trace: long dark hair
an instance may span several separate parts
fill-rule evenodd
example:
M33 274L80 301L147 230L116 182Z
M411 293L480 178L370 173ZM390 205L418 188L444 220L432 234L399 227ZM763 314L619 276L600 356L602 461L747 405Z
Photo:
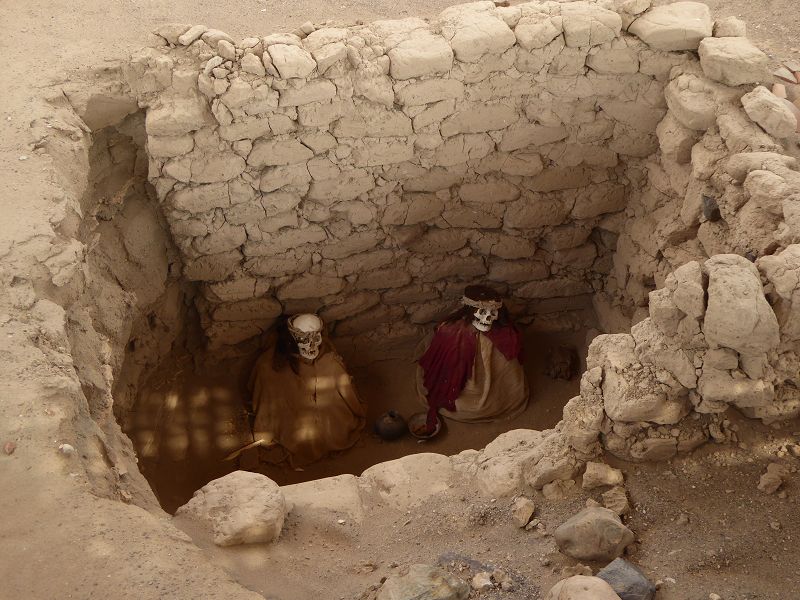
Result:
M502 301L503 298L501 294L492 288L484 285L470 285L465 288L464 296L477 301ZM444 319L443 323L454 323L460 321L467 323L472 323L476 309L474 307L463 305ZM512 323L510 316L504 304L498 311L498 317L494 325L502 327Z
M278 371L283 370L288 364L295 374L299 374L298 359L299 349L297 344L289 330L288 324L290 316L286 315L281 315L275 325L275 331L277 336L273 358L273 370Z

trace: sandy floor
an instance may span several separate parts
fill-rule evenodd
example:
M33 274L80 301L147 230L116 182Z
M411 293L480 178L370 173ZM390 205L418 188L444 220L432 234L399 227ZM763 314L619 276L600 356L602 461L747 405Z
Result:
M414 389L415 364L412 359L380 361L352 371L356 387L369 406L367 427L360 441L350 450L306 467L302 471L222 460L227 454L250 441L245 423L244 407L247 394L246 383L253 357L194 370L192 356L183 351L173 356L150 377L123 428L133 441L140 460L140 468L150 482L165 510L171 512L188 500L196 489L240 466L263 473L282 485L346 473L359 474L371 465L418 452L433 452L451 455L466 449L480 449L501 433L516 428L547 429L560 421L563 404L578 393L579 378L568 381L549 379L543 372L547 350L555 345L568 344L578 348L581 356L585 355L585 333L527 335L525 368L532 390L532 399L526 411L514 420L483 424L465 424L448 421L445 430L433 440L420 442L409 435L395 442L385 442L372 433L372 425L378 416L393 408L406 417L421 410ZM413 348L408 348L408 356L413 355Z

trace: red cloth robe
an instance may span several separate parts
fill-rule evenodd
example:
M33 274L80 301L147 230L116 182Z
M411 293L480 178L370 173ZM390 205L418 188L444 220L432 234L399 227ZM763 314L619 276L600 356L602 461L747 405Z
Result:
M428 431L433 431L437 423L439 410L443 409L454 412L456 408L455 403L472 374L474 362L476 358L478 330L470 323L461 320L442 324L437 329L425 354L420 358L419 363L424 373L423 378L429 408L427 418ZM483 333L506 359L522 361L522 335L512 324L503 326L494 325L488 332Z

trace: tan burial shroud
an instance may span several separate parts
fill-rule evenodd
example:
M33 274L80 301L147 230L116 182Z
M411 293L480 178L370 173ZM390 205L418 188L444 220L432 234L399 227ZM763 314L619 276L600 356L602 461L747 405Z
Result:
M259 357L250 378L255 417L253 429L255 441L276 442L288 452L290 464L295 467L311 463L333 452L350 448L356 443L365 424L367 407L358 396L342 359L327 342L322 348L320 356L313 362L298 358L298 373L294 372L288 363L281 370L275 370L273 364L275 348L271 347Z

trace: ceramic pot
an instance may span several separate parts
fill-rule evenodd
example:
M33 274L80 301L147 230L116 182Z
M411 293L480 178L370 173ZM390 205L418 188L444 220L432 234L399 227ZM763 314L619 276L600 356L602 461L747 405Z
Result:
M405 419L393 409L382 415L375 421L373 429L380 438L387 441L395 440L403 436L407 430L407 425Z

